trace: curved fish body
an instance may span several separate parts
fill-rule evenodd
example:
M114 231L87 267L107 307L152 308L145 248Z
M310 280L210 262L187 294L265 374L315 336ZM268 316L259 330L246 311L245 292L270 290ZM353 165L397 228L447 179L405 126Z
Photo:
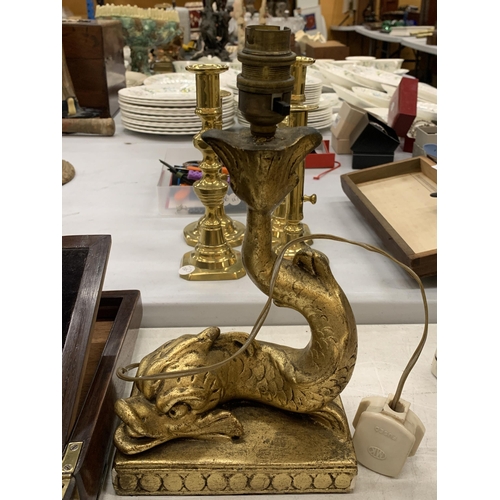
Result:
M116 410L123 422L115 435L115 445L125 453L137 453L179 436L203 438L240 436L243 431L237 419L219 405L232 400L252 400L289 411L307 414L337 431L340 440L348 438L349 428L345 416L336 399L349 381L355 365L357 350L356 324L348 300L332 274L327 257L320 252L308 248L297 253L292 261L283 261L278 273L272 297L277 305L294 309L303 315L310 326L311 337L307 347L299 349L254 340L245 352L216 370L182 378L137 381L131 398L117 401ZM211 130L203 134L203 138L214 150L228 168L235 193L248 204L247 222L242 254L247 273L259 289L269 296L272 272L276 257L272 247L272 211L299 181L296 172L298 162L321 141L321 135L306 126L293 129L277 129L277 144L258 144L248 135ZM141 361L136 376L151 375L209 365L222 361L237 351L246 341L248 334L237 332L221 334L217 327L209 327L198 335L187 335L166 343ZM279 176L280 180L264 186L257 181L265 174ZM253 166L252 175L238 166L243 164ZM276 164L284 167L277 171Z

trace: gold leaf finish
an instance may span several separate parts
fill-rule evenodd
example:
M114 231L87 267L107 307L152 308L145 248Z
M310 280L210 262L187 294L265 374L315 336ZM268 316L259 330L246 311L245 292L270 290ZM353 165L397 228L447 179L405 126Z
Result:
M357 336L355 320L347 298L332 274L327 256L305 245L291 259L283 260L278 270L273 274L278 257L273 249L272 213L300 181L299 168L306 155L321 143L322 137L315 129L303 126L276 128L272 123L277 112L274 107L260 123L256 112L256 126L247 131L230 132L213 129L203 132L200 138L228 168L234 193L248 205L246 231L241 252L246 272L258 288L279 306L296 310L308 321L311 334L309 343L302 349L259 341L242 332L221 333L218 327L209 327L197 335L185 335L165 343L139 362L131 397L116 401L116 412L122 421L115 435L115 443L119 451L115 458L115 489L121 494L133 495L346 492L352 489L357 470L356 461L348 424L340 397L353 372L357 351ZM268 44L272 53L275 33L279 33L279 48L284 49L282 32L249 26L245 43L268 65L261 49ZM246 101L251 109L254 94L260 107L265 105L265 92L277 92L279 82L270 90L255 84L251 77L255 73L244 69ZM280 112L286 109L288 79L283 85L276 109ZM288 64L290 56L285 50L280 64ZM252 64L257 64L253 53L246 56Z

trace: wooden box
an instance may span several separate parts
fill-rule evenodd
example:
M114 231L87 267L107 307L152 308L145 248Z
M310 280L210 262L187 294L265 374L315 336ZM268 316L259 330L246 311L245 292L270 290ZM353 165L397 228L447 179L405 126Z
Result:
M437 170L433 168L434 162L424 157L415 157L410 159L386 164L342 175L341 180L342 189L372 227L381 239L386 249L397 259L409 267L420 277L437 275L437 198L429 195L437 191Z
M106 118L113 117L119 109L118 100L118 91L126 87L125 68L123 49L125 44L120 20L85 20L71 21L63 20L62 27L62 43L68 68L80 107L92 108L101 110L100 118Z
M62 368L62 448L63 458L62 465L63 499L96 500L101 489L112 448L113 436L118 420L114 412L114 401L124 393L125 382L115 376L117 368L130 363L142 317L142 307L139 290L101 291L112 238L106 236L63 236L63 345Z
M349 56L349 47L341 43L336 41L331 40L324 42L316 42L310 41L306 42L306 56L316 59L328 59L343 60Z

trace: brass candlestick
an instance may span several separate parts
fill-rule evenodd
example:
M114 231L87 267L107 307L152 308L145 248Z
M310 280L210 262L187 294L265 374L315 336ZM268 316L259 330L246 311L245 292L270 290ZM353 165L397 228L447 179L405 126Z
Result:
M284 245L299 237L310 234L309 227L303 222L303 206L304 202L316 203L316 195L304 196L304 181L305 171L304 160L298 166L299 183L279 206L273 215L273 247L278 254ZM291 113L283 122L285 126L294 127L307 126L308 112L317 108L317 105L306 104L305 90L307 66L311 65L316 61L309 57L298 56L291 68L291 73L294 78L294 86L291 98ZM285 252L285 258L292 259L298 251L312 245L312 240L295 243L289 246Z
M326 255L307 247L275 269L278 259L272 247L272 213L299 182L298 167L308 153L321 143L322 135L314 129L306 126L275 128L288 112L293 82L289 69L296 57L290 51L290 30L272 26L249 26L246 31L245 48L239 55L243 70L238 79L240 109L251 125L249 130L235 132L212 129L202 133L202 142L211 146L229 170L234 191L248 206L246 230L242 250L246 271L257 287L280 306L294 309L303 315L310 327L311 337L305 348L298 349L261 341L244 332L221 333L218 327L209 327L197 335L186 335L167 342L135 364L120 371L120 378L135 381L131 396L116 402L115 410L122 421L115 434L114 487L120 495L204 495L300 493L344 493L352 490L357 472L356 458L347 419L339 396L353 373L357 350L356 324L347 298L333 276ZM136 366L136 377L125 377L124 373Z
M226 214L222 197L222 202L217 207L215 211L216 217L220 220L225 240L231 247L240 246L243 240L245 229L245 224L234 220ZM200 234L200 226L206 215L206 214L198 220L191 223L186 226L183 230L185 242L189 245L194 247L199 242ZM226 184L226 195L228 186L226 176L220 172L221 182ZM229 91L219 90L220 98L229 95ZM222 114L220 120L216 123L214 128L222 129ZM204 166L202 163L202 178L206 175ZM187 71L193 71L188 65ZM198 88L197 90L197 99L198 97Z
M222 129L222 112L219 82L219 74L227 70L227 66L215 64L195 64L187 67L188 71L195 73L196 77L197 113L202 121L202 127L199 133L194 136L193 142L196 148L202 152L203 156L200 166L203 173L202 178L193 185L193 189L205 207L205 214L196 224L197 239L194 250L185 254L182 260L180 276L184 279L192 281L202 281L238 279L245 275L240 252L233 250L224 235L224 228L220 218L224 198L228 189L228 185L221 173L221 164L217 156L212 149L201 137L203 132L212 129Z

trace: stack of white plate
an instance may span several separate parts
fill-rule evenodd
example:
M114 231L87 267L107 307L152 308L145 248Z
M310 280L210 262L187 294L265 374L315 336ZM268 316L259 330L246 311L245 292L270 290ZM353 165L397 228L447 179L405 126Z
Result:
M314 128L319 129L329 128L333 122L333 114L339 111L342 103L338 96L333 93L329 94L321 94L317 103L317 108L308 112L308 121L307 125ZM239 125L247 126L251 125L246 121L238 107L237 97L235 97L236 114Z
M308 121L307 125L319 129L329 128L333 122L333 116L334 112L338 112L341 106L342 102L336 94L333 93L329 94L323 94L321 95L316 109L308 112Z
M305 96L307 104L318 104L322 92L323 82L320 78L306 74ZM237 82L237 75L241 72L230 67L229 70L220 74L221 84L231 89L236 93L238 93Z
M323 84L321 79L308 75L306 75L306 81L304 93L306 100L305 104L318 104L320 100L322 94L322 90Z
M146 79L143 86L126 88L119 90L118 97L121 113L122 123L126 129L138 132L165 135L191 135L200 131L202 123L200 117L195 113L196 105L196 87L194 75L187 73L160 74ZM235 110L232 92L228 90L228 95L222 98L223 129L230 128L235 122Z

